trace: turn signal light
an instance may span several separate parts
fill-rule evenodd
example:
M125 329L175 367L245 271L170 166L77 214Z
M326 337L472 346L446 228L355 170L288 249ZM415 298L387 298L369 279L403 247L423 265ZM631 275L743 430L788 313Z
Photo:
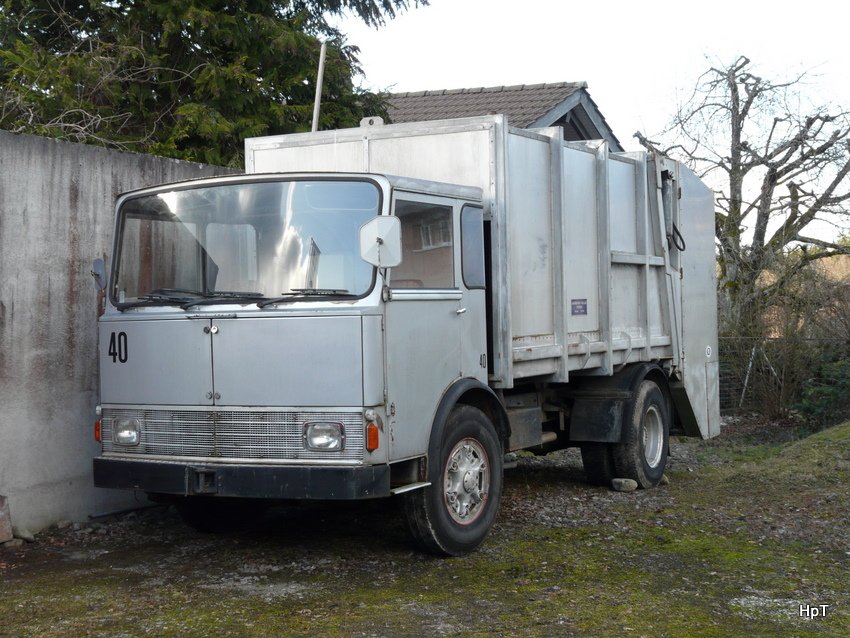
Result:
M102 438L102 427L101 420L97 419L94 423L94 437L96 442L100 443Z
M380 438L379 426L374 422L367 423L366 432L366 450L370 453L378 449Z

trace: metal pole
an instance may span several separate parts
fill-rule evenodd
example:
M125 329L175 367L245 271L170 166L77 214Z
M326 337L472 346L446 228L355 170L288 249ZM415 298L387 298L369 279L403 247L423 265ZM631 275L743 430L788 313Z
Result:
M312 132L316 132L318 129L318 125L322 90L326 51L326 42L322 42L321 47L319 64L315 97L312 124Z
M743 387L739 404L739 409L741 409L743 405L746 393L748 388L748 384L753 365L757 350L758 345L757 344L753 346L750 356L746 374L744 380Z

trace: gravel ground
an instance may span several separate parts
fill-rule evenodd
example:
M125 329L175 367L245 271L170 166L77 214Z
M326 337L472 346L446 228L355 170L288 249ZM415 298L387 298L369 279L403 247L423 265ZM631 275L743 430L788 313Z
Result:
M709 442L674 439L668 466L669 486L623 493L585 484L579 451L567 450L543 457L523 456L508 473L499 519L485 545L467 558L439 559L419 553L411 546L397 501L299 504L272 508L261 520L224 535L198 534L182 524L173 508L161 506L42 532L32 543L0 550L0 636L268 636L624 636L850 636L850 515L850 424L804 439L792 424L760 424L744 419L729 423L720 439ZM799 618L800 605L829 605L824 618Z

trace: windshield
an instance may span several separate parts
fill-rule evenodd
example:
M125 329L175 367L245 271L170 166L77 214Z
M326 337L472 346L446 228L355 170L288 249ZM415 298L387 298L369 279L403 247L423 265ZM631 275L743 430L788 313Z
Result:
M178 190L129 199L121 207L116 263L111 291L116 304L176 301L183 303L206 297L259 299L314 294L361 296L371 290L374 274L372 266L359 257L359 228L379 212L380 196L378 188L373 182L317 180L234 183Z

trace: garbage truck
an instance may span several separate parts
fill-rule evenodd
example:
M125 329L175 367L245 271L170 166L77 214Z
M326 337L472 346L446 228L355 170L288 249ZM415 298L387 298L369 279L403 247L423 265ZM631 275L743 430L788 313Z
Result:
M244 174L182 182L127 192L117 199L113 250L108 267L99 259L92 270L105 294L105 308L99 319L100 398L95 429L103 451L92 463L96 486L145 491L151 498L172 501L186 521L202 530L235 515L245 505L306 499L339 500L399 497L414 540L427 552L462 556L482 544L497 515L505 471L520 449L540 453L577 446L590 482L603 485L622 477L650 489L663 479L671 434L708 438L719 433L713 194L687 167L657 153L611 153L604 141L567 142L560 127L535 130L512 128L502 115L419 123L386 124L373 117L350 129L246 139Z

